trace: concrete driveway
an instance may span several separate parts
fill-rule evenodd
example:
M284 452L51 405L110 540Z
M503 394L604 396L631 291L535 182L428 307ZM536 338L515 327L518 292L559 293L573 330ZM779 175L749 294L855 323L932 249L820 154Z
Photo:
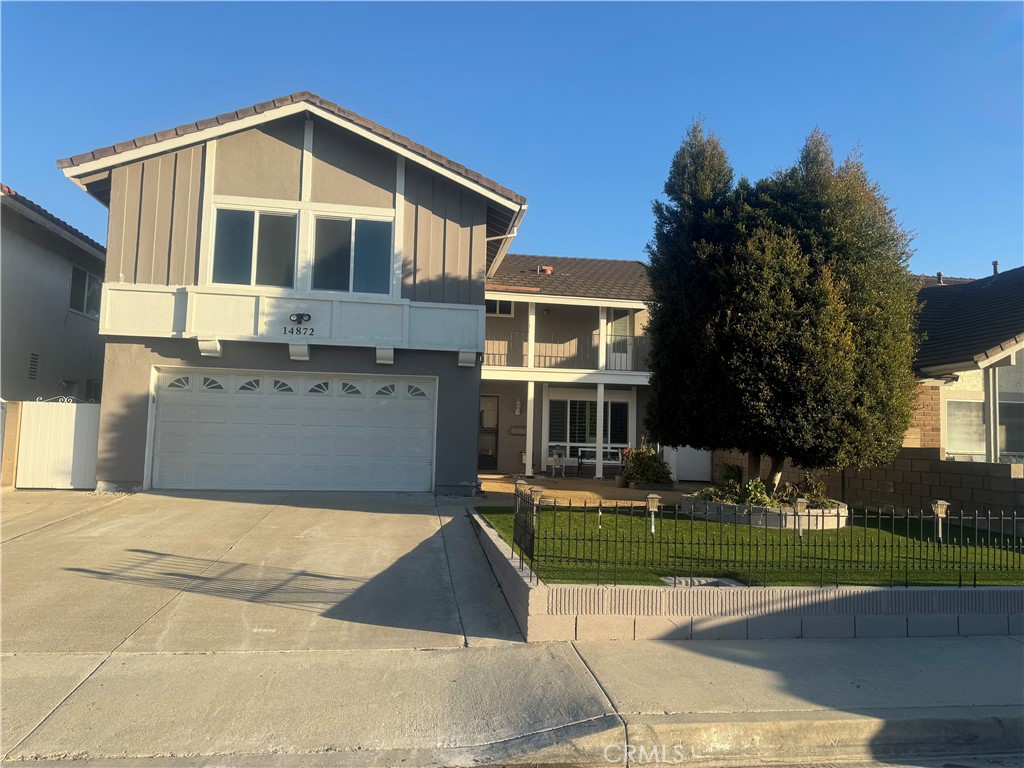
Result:
M8 653L183 652L440 648L518 641L522 639L464 515L464 504L439 505L427 494L259 493L140 494L122 497L60 492L17 492L4 495L3 509L2 651Z

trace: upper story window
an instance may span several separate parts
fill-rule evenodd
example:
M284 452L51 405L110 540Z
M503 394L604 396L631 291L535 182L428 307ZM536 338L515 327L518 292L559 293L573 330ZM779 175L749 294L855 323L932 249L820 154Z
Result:
M213 252L212 283L356 293L387 294L391 293L393 242L393 221L361 218L304 210L291 212L217 208ZM305 264L299 254L307 254Z
M506 300L489 300L486 300L486 315L493 316L510 317L514 317L514 302Z
M384 221L316 216L314 228L312 290L349 291L359 293L389 294L391 281L392 222Z
M294 288L297 240L296 214L230 209L221 208L216 213L213 276L214 283L272 286Z
M100 278L78 267L72 267L71 288L69 302L70 309L94 318L98 318L100 309L100 301L102 286Z

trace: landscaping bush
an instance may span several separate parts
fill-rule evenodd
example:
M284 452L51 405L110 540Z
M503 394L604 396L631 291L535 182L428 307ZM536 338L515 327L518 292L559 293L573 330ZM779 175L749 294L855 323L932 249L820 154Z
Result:
M671 470L660 454L653 446L642 445L636 449L629 451L625 471L628 482L644 485L653 484L671 484Z

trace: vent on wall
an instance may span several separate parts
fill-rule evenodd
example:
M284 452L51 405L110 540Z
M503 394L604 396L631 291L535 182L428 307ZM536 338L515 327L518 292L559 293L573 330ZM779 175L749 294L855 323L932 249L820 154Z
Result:
M28 376L29 380L37 380L39 363L39 353L31 353L28 370Z

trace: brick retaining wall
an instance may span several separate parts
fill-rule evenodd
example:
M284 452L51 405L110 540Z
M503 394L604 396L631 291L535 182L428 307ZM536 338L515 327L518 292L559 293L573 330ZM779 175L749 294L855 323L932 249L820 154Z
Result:
M935 498L950 501L952 510L968 512L1024 512L1024 464L999 464L979 462L958 462L942 460L939 448L903 448L891 465L861 470L850 469L816 473L824 479L830 496L845 502L852 507L889 508L927 510ZM713 480L720 481L725 465L737 464L746 472L746 455L737 451L715 451L713 455ZM787 460L782 480L795 483L803 478L804 470L794 467ZM761 467L762 477L770 471L770 459L764 458Z

